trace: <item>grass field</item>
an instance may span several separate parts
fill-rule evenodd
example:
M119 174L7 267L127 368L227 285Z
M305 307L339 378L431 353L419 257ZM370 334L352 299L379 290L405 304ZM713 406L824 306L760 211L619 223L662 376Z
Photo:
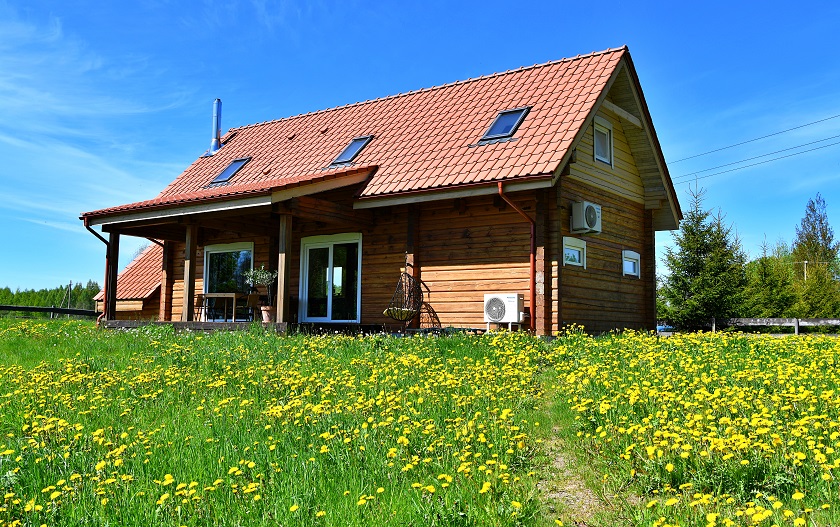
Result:
M535 525L584 525L562 499L552 511L545 491L554 477L548 445L563 440L580 473L601 501L586 517L587 525L840 525L837 472L840 458L840 383L835 369L840 356L838 341L826 337L772 338L720 334L679 336L668 339L630 332L594 338L572 331L549 343L514 332L475 337L393 339L385 337L283 337L254 328L250 333L176 334L164 327L127 332L98 330L83 322L0 322L0 522L4 525Z

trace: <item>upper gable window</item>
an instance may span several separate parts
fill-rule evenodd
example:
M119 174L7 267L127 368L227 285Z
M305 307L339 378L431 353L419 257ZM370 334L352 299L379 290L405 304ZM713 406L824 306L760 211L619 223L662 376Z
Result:
M333 166L350 163L367 144L371 141L373 137L371 134L367 136L362 136L352 139L350 143L330 165Z
M481 139L483 141L507 138L512 136L516 131L524 119L530 108L525 106L524 108L520 108L502 111L499 113L489 128Z
M246 164L250 161L250 157L234 159L211 183L211 185L215 184L226 183Z
M594 127L594 156L595 160L600 161L612 166L613 162L613 132L611 123L605 119L596 116Z

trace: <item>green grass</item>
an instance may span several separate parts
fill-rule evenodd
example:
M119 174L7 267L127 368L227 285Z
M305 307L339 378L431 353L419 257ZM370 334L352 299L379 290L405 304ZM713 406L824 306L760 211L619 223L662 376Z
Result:
M254 325L250 332L179 333L162 326L130 331L105 331L74 321L1 321L0 332L0 525L259 525L496 525L500 526L597 525L715 526L720 525L840 525L837 472L840 465L840 345L836 339L818 336L777 338L731 334L682 335L667 339L631 332L592 338L574 330L549 343L518 333L498 333L481 337L411 338L276 335Z
M534 488L535 426L529 418L541 393L537 379L539 351L533 340L512 334L485 338L283 337L254 328L250 333L177 334L165 327L123 332L101 331L80 322L24 323L0 325L0 478L4 494L0 518L5 524L48 525L533 525L541 516Z

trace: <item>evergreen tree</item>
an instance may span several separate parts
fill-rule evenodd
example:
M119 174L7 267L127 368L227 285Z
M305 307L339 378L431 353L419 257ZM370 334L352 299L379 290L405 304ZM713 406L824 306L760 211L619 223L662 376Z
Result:
M797 301L797 293L794 286L792 259L789 249L785 243L779 242L771 251L765 242L762 246L762 256L748 263L746 267L747 281L744 299L744 315L752 317L765 318L782 318L792 316L791 310Z
M794 260L797 264L795 268L798 279L805 280L806 267L810 278L812 269L821 266L827 267L831 273L838 275L837 260L840 243L834 240L833 230L828 221L824 200L818 192L815 198L808 201L805 214L796 230L796 235L793 245L792 252Z
M665 264L670 274L663 279L662 296L666 303L669 320L681 329L700 329L709 326L712 318L725 319L739 315L746 281L745 268L745 255L731 226L725 225L720 212L715 216L702 208L703 190L690 191L692 201L690 209L681 223L679 231L674 236L676 249L666 248Z
M800 318L833 318L840 317L840 283L835 278L828 266L808 266L808 280L803 280L798 283L798 301L793 308L793 316Z

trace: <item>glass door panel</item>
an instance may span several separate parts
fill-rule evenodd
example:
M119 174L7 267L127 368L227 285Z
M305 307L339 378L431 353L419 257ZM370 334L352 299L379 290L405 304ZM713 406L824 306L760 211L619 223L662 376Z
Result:
M307 293L306 316L309 318L326 318L328 315L328 302L330 255L330 247L309 248L307 256Z
M356 320L358 313L357 296L358 290L358 243L349 243L337 244L333 246L332 277L332 305L331 320Z

